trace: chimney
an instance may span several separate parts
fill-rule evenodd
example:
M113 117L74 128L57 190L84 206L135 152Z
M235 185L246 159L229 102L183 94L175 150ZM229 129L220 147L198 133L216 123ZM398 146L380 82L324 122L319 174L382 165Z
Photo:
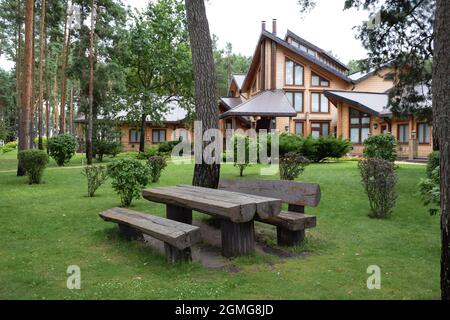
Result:
M262 22L262 31L266 31L266 21L262 21L261 24Z
M277 33L277 19L273 19L272 24L272 32L276 37Z

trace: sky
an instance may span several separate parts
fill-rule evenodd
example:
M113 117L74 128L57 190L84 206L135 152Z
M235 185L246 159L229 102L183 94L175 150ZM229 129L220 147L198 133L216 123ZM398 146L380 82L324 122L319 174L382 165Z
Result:
M344 0L318 0L317 6L309 13L301 16L297 0L210 0L205 4L211 32L219 38L219 46L223 48L228 41L232 44L234 52L249 56L253 55L260 33L262 20L267 20L267 29L271 32L272 24L272 19L277 19L278 28L278 35L283 38L288 28L300 36L324 50L333 52L336 57L344 63L348 63L352 59L361 59L366 57L366 51L355 37L357 31L352 29L368 18L368 13L354 9L343 11ZM148 0L122 0L126 4L141 9L147 5ZM10 69L14 63L6 61L2 56L0 60L0 67Z

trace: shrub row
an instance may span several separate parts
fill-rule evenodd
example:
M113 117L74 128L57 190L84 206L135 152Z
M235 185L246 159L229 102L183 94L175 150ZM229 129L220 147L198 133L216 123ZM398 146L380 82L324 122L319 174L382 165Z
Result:
M10 152L17 149L18 142L16 141L6 143L3 147L0 148L0 153L2 154Z

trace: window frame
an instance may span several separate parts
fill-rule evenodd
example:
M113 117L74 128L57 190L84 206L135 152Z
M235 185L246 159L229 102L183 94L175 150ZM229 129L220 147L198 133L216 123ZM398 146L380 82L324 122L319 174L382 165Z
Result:
M416 129L417 140L420 145L430 145L431 143L431 127L428 123L424 122L419 122L421 123L417 123L417 131ZM428 130L428 142L420 140L420 136L419 131L420 133L420 128L421 126L425 126L425 129Z
M363 129L369 129L369 136L372 132L371 123L372 123L372 119L370 114L366 113L354 108L349 108L349 138L350 142L354 145L361 145L364 143L363 136ZM351 135L352 129L358 129L359 131L359 141L354 143L351 139ZM352 117L352 110L358 112L359 117ZM369 123L367 124L363 123L362 119L365 119L363 118L369 118ZM357 124L352 124L352 119L359 119L359 123ZM368 117L367 116L363 115L368 115Z
M285 58L284 75L284 85L288 87L304 87L305 85L305 67L304 65L299 63L295 60L291 58L286 56ZM288 61L292 62L293 64L292 72L293 82L292 84L288 84L287 81L287 67ZM295 83L296 75L295 68L296 70L296 65L300 66L303 70L301 80L302 78L302 82L301 84L297 84Z
M404 145L408 145L409 144L410 136L409 123L398 123L397 126L397 142L400 144ZM400 141L400 127L407 127L406 137L406 141Z
M165 129L152 129L152 144L161 144L167 142L167 130ZM164 141L154 141L154 133L157 132L164 132L164 139L165 137Z
M327 99L323 91L312 91L310 94L310 112L313 114L330 114L331 112L331 103L328 98ZM313 95L315 94L319 94L319 101L318 99L319 107L319 111L313 111ZM323 112L322 109L322 96L326 98L328 101L328 110L327 112Z
M297 113L304 113L305 111L305 92L303 91L298 91L286 90L285 92L286 96L287 94L291 94L293 95L292 98L293 98L292 101L293 101L292 106ZM301 111L297 111L296 108L295 98L295 94L301 94L302 96L302 106Z
M331 84L331 81L328 79L317 73L313 71L311 71L311 79L310 77L311 83L311 87L316 87L314 88L320 87L324 87L329 88ZM319 77L319 85L314 85L313 82L313 77L315 76ZM326 86L321 85L322 81L323 80L328 82L328 85Z
M297 130L297 124L302 124L302 130L303 128L301 135L304 136L305 136L305 127L306 121L304 120L294 120L294 133L298 135L296 128Z
M328 125L328 136L331 136L331 121L325 120L313 120L315 121L310 121L311 133L310 135L312 136L312 134L314 131L318 131L319 133L319 137L323 137L323 125L326 124ZM320 130L317 129L319 128L313 128L313 124L320 124Z
M129 131L129 143L131 144L135 144L140 143L141 137L141 130L139 129L134 128L130 128ZM134 141L133 142L131 133L132 131L136 132L136 141Z

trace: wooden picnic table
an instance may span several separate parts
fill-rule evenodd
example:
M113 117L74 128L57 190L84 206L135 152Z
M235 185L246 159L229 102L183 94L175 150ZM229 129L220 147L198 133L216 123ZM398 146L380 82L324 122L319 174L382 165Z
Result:
M254 220L258 218L265 219L279 215L281 209L282 201L278 199L236 192L204 188L191 186L179 185L180 186L165 187L149 189L143 191L143 197L150 201L166 204L166 210L167 218L175 221L192 224L192 210L204 213L221 219L222 253L225 257L230 257L250 254L254 252L255 245L254 234Z

